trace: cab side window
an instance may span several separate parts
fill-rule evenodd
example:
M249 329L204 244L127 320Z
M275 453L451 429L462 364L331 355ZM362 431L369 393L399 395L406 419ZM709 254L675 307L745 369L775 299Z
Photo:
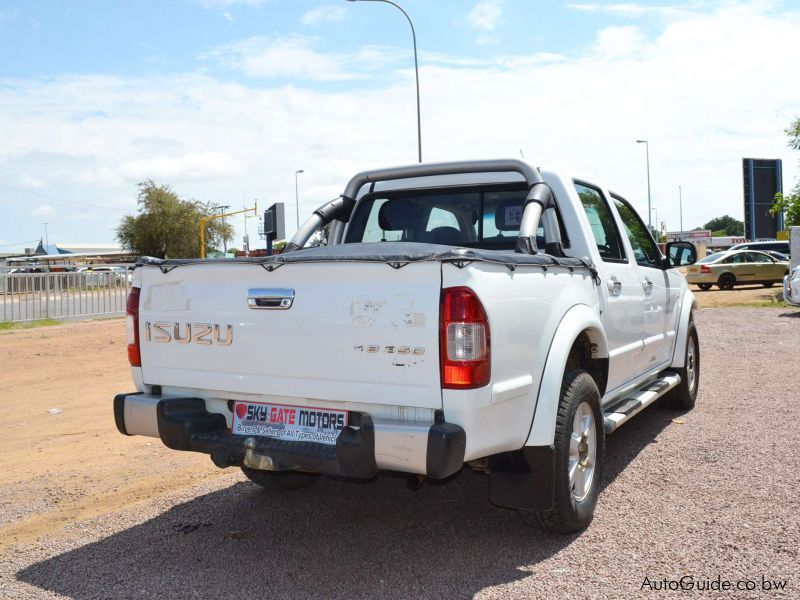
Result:
M614 219L607 204L600 191L583 183L575 182L575 188L589 222L601 259L606 262L627 262L623 249L619 232Z
M636 262L641 266L656 268L661 268L661 252L646 227L632 207L624 200L617 196L611 196L614 202L624 226L626 234L632 246Z

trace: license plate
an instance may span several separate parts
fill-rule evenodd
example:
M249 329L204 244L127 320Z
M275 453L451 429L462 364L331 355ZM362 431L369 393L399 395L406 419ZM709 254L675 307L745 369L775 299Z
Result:
M261 436L290 441L301 441L335 445L340 432L347 424L347 411L251 402L235 401L233 413L232 433L240 435Z

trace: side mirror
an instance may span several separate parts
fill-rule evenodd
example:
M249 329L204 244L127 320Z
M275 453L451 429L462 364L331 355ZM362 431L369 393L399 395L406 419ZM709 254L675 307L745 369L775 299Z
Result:
M697 251L693 243L682 241L676 242L671 242L666 244L666 268L668 269L695 264L697 260Z

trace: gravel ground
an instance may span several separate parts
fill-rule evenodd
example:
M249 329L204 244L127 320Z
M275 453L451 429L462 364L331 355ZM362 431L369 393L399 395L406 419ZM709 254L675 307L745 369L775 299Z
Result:
M168 489L132 507L67 523L64 531L48 533L29 543L8 546L0 555L0 597L17 598L282 598L323 597L530 598L663 596L669 593L641 590L646 577L654 584L691 575L695 580L752 581L756 590L722 593L732 597L798 597L800 583L798 498L800 452L795 435L800 416L796 369L800 361L800 310L735 308L700 310L696 318L702 346L701 389L696 409L684 415L653 406L608 439L604 486L592 526L579 536L546 535L524 526L515 513L489 506L484 476L466 473L446 486L425 485L419 492L406 491L403 479L385 477L372 484L353 485L328 479L297 493L259 489L234 472L179 489ZM762 580L788 580L784 592L762 591ZM696 591L685 595L704 597L715 594ZM170 460L160 453L153 461Z

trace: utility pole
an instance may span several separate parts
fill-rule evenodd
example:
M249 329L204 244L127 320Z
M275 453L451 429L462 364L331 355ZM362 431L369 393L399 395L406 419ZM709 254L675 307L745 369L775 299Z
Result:
M683 231L682 208L682 188L679 184L678 188L679 190L679 199L680 221L680 233L679 240L681 241L683 240L683 236L684 230Z
M48 231L47 227L49 223L45 222L46 223L42 223L44 227L45 231L45 250L48 254L50 250L47 250L48 245L49 247Z

